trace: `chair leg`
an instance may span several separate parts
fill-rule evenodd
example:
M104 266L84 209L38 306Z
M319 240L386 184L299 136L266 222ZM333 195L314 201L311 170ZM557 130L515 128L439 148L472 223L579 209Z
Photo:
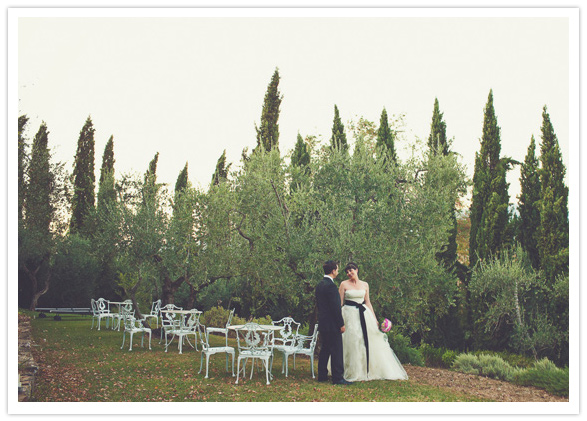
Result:
M288 354L284 352L284 358L283 356L285 363L285 377L288 377L288 362L289 354Z
M208 378L209 366L209 358L210 354L206 354L206 373L205 378Z
M131 331L130 334L130 346L129 351L132 351L133 337L134 332Z
M125 341L125 336L126 332L124 332L123 335L123 340L122 344L121 349L123 349Z
M234 377L235 376L234 371L234 364L235 354L233 353L231 354L232 358L232 367L231 365L232 371L232 377Z
M268 358L266 361L265 359L266 376L266 384L268 385L270 384L269 379L269 363Z
M200 368L198 374L200 374L202 370L203 362L203 356L204 352L202 352L201 355L201 361Z
M238 384L240 373L240 363L241 359L239 358L237 361L237 376L236 383L234 384Z
M315 378L314 371L314 359L313 352L310 356L311 362L311 368L312 374L312 378Z
M149 350L152 350L151 345L151 338L152 332L150 331L148 331L149 337Z

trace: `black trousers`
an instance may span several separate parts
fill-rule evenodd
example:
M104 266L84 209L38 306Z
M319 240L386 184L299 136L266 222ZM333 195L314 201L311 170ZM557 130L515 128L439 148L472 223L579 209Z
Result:
M343 379L344 370L343 355L342 334L339 332L330 332L319 331L322 343L319 355L318 368L318 379L323 380L327 379L328 373L327 365L330 357L331 363L332 382L335 383Z

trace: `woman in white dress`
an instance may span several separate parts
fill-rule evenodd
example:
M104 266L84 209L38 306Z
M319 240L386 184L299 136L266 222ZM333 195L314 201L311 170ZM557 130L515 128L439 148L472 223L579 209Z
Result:
M408 376L394 352L389 345L385 334L379 330L379 325L369 298L369 284L358 279L358 266L354 263L349 263L345 268L348 279L341 283L339 289L341 298L342 314L345 325L345 331L342 335L343 344L344 378L349 381L360 381L384 379L395 380L407 380Z

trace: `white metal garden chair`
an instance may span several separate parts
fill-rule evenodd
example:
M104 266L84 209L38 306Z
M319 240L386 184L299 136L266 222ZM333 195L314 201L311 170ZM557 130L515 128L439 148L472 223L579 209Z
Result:
M161 344L164 335L167 343L167 336L170 331L179 326L180 320L177 313L168 312L165 310L182 310L182 307L178 307L173 304L168 304L165 306L161 307L159 312L160 316L159 317L162 323L160 341Z
M206 328L206 332L207 334L212 333L221 333L225 335L225 346L228 347L228 335L229 329L228 329L231 324L233 316L234 316L235 309L233 308L229 313L228 319L226 324L225 327L208 327ZM226 367L228 371L228 353L226 356Z
M208 377L209 367L209 360L210 356L219 353L225 353L228 360L228 355L231 355L232 359L232 376L235 377L234 370L235 348L227 345L223 347L213 347L209 345L209 330L203 325L199 325L198 328L200 336L200 342L202 347L201 358L200 370L197 374L201 373L203 364L203 360L204 354L206 357L206 373L205 378L210 378ZM228 365L226 368L228 372Z
M272 354L270 348L270 332L268 332L256 323L246 323L243 327L235 329L237 338L237 342L239 353L237 361L237 374L236 385L238 383L241 370L240 367L241 360L245 360L242 369L243 377L246 376L246 364L248 359L252 359L253 364L251 368L251 379L252 377L255 358L261 360L266 370L266 377L267 385L269 385L269 361Z
M158 300L153 302L152 305L150 313L143 316L144 319L147 320L154 318L155 318L156 322L156 328L158 328L158 322L160 314L161 303L161 299Z
M279 351L283 352L285 348L290 347L295 345L295 338L298 334L300 323L295 321L292 317L285 317L277 321L272 321L273 326L279 326L282 328L273 334L271 341L272 348L271 370L273 365L273 360L275 351ZM282 362L282 374L284 371L284 366Z
M151 350L151 329L143 326L140 321L136 320L133 316L128 315L124 320L124 325L123 340L121 350L124 346L126 333L128 332L130 335L130 344L129 351L133 351L132 350L133 341L132 341L134 333L141 333L141 347L143 347L144 334L147 333L149 334L149 350Z
M295 355L305 355L310 357L312 378L315 378L314 371L314 352L317 340L318 332L318 324L315 324L313 335L308 336L306 335L296 335L294 345L283 347L282 352L284 353L282 366L285 365L285 377L288 377L288 357L293 354L294 364L294 370L295 368Z
M184 315L179 313L179 324L166 332L166 338L165 353L166 351L176 335L178 338L178 344L179 354L182 354L183 344L184 338L188 341L189 345L198 350L197 345L197 341L199 318L201 313L194 309L185 315L187 317L183 320ZM189 335L194 335L194 344L193 346L189 340ZM169 343L167 340L167 335L173 335ZM170 315L174 313L166 313Z
M100 330L101 320L106 318L106 327L108 328L110 320L114 324L113 318L114 314L110 312L109 304L104 298L100 298L95 301L98 323L98 330Z
M95 320L97 324L99 319L98 320L99 313L97 309L97 305L95 300L93 298L89 301L91 301L92 323L91 328L92 330L94 325L94 320Z
M128 299L121 304L119 304L119 313L113 313L113 329L120 331L121 323L124 327L124 318L129 315L134 316L135 311L133 309L132 300Z

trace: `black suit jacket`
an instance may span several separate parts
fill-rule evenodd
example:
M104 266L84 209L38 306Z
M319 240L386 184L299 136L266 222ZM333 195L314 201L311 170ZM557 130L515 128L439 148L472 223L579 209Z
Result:
M339 332L341 327L344 326L344 321L342 317L341 309L340 296L337 288L333 281L328 277L324 277L318 284L315 290L316 300L318 308L318 330L324 332L332 331Z

